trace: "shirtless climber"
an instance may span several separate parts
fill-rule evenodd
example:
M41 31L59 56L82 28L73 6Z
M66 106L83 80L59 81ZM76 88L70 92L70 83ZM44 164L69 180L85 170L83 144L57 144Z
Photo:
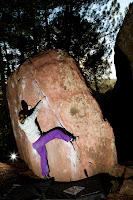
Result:
M50 131L46 134L43 136L41 136L41 134L36 123L35 124L35 120L42 105L42 104L46 99L46 97L43 97L37 104L34 109L34 110L31 115L28 116L23 109L19 113L19 118L18 122L20 127L25 133L32 144L33 148L36 149L36 150L40 156L41 160L41 164L42 174L44 176L44 180L46 180L50 178L49 173L49 171L47 159L47 151L45 145L45 144L54 139L56 139L56 138L65 140L66 142L70 141L71 142L75 141L78 139L78 135L77 137L73 136L74 135L69 136L63 133L60 129L56 128Z

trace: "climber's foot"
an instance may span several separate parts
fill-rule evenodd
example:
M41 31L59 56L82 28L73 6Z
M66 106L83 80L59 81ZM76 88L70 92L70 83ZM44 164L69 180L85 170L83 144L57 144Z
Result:
M77 141L79 138L79 136L73 136L71 140L70 141L71 143Z
M44 180L49 180L50 178L50 176L49 175L45 175L44 178Z
M44 176L44 179L45 181L50 180L54 180L54 177L50 177L49 173L48 175Z

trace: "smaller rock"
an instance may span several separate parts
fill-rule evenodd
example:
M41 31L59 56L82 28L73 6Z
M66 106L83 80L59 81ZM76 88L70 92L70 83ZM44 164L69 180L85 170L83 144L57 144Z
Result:
M125 173L125 171L126 167L122 165L116 164L118 165L116 165L110 169L109 174L111 176L118 177L122 177Z
M105 200L113 200L117 198L118 194L114 193L110 193L109 195L105 197Z
M133 177L133 166L129 167L126 167L126 170L124 178L127 179Z
M116 180L117 181L113 180L110 182L112 183L112 187L111 190L113 193L119 190L120 189L120 185L118 181Z
M133 181L131 180L124 180L124 181L119 193L122 195L126 195L131 196L133 195Z

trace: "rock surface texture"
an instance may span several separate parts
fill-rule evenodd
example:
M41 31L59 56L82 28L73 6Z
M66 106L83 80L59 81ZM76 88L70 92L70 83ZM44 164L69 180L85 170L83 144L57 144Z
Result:
M132 133L131 135L132 130L133 118L128 116L132 115L133 111L133 3L131 3L122 25L116 39L115 48L115 52L114 61L116 70L117 80L112 96L111 102L109 106L111 109L112 115L110 119L108 119L111 124L113 128L116 140L116 144L118 156L118 161L120 158L120 162L122 162L126 160L131 160L133 159L132 148ZM125 96L124 94L125 91Z
M133 3L131 3L129 7L129 10L125 18L121 28L120 29L120 30L117 36L117 41L116 39L117 44L122 51L127 57L130 63L130 65L132 72L132 80L133 78Z
M40 126L41 130L45 132L55 127L62 126L66 128L71 133L79 136L79 140L74 145L74 149L71 143L56 139L46 144L48 155L48 160L50 171L50 175L55 177L55 181L74 181L86 178L84 171L85 168L89 177L90 176L100 173L108 173L110 169L117 163L117 157L113 130L109 123L103 119L102 113L98 104L91 94L91 92L87 87L74 59L69 56L64 52L60 50L50 50L41 53L27 61L22 65L9 77L7 87L7 94L9 107L14 133L20 156L27 163L29 167L37 176L42 177L41 173L40 158L36 151L32 148L32 144L28 140L25 134L18 126L18 113L21 108L21 101L23 100L33 108L43 95L46 95L46 100L43 104L39 112L37 119Z

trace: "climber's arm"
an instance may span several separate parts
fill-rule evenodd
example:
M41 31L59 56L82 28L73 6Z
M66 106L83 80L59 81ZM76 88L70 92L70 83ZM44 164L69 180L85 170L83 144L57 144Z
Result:
M46 96L44 96L41 100L42 104L46 99Z
M30 116L34 121L37 116L40 109L42 105L42 102L40 100L35 107L33 112Z
M34 120L35 120L42 105L42 104L46 99L46 97L43 97L37 104L35 107L35 108L33 112L30 117Z

